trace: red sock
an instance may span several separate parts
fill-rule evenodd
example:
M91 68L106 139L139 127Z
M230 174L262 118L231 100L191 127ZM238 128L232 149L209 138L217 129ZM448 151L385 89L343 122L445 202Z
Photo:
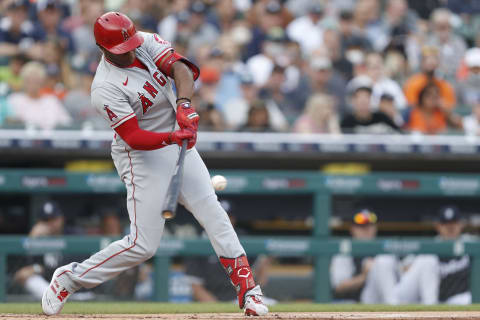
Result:
M221 263L225 269L230 278L232 284L236 290L238 298L239 306L241 309L244 307L245 299L245 295L248 291L256 286L254 281L253 274L250 267L246 256L243 255L236 258L226 258L220 257L219 259Z

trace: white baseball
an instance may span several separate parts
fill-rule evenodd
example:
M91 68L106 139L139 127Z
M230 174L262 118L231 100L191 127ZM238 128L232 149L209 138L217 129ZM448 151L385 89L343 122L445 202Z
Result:
M220 175L216 175L212 177L211 180L212 185L216 191L220 191L225 189L227 186L227 180L224 176Z

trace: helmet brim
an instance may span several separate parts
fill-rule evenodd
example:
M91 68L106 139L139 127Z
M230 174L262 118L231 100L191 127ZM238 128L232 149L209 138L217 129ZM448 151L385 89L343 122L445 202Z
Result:
M144 38L137 32L135 35L126 41L110 48L104 48L106 49L110 52L114 54L123 54L130 51L134 50L144 42Z

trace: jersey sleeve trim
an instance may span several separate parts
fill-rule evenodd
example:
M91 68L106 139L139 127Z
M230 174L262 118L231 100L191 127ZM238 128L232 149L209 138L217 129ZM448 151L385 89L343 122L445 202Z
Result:
M155 57L153 60L155 64L156 64L158 60L163 59L161 58L165 55L171 50L173 51L173 49L174 48L170 47L165 49L157 55Z
M111 125L111 128L115 129L117 127L126 121L136 116L135 113L130 113L129 115L125 116L119 120L115 123Z
M162 57L155 62L156 66L166 75L173 78L171 71L173 65L176 61L180 61L186 65L192 72L194 81L199 77L200 71L198 67L193 63L186 58L176 52L173 50L164 55L163 53Z

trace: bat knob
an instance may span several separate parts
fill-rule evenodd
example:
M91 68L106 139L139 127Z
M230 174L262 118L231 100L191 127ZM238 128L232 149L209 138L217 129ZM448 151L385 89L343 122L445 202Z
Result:
M163 211L162 214L163 218L166 219L172 219L174 217L175 213L171 211L167 210L165 211Z

